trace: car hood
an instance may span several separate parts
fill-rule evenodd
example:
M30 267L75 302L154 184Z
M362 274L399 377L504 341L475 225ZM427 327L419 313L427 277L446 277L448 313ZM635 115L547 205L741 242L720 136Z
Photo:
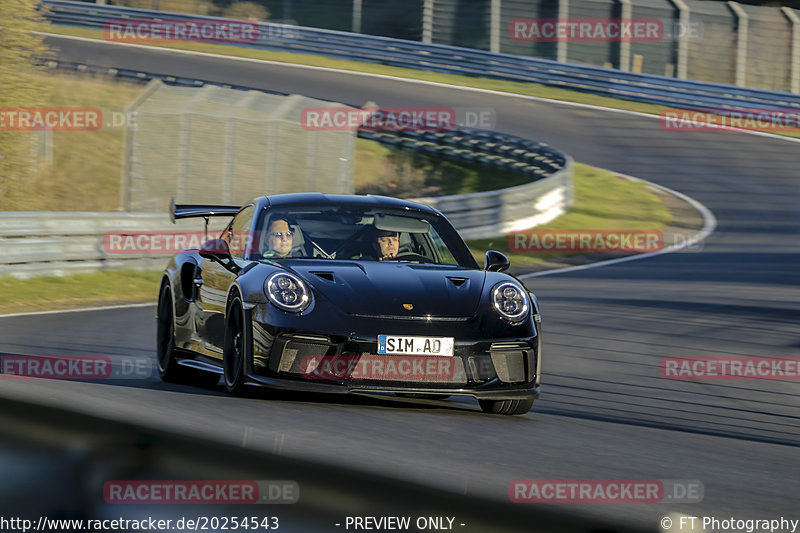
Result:
M369 261L349 262L316 261L312 262L291 261L283 264L307 280L315 290L321 293L345 312L358 315L464 317L473 315L479 305L486 274L481 271L441 265Z

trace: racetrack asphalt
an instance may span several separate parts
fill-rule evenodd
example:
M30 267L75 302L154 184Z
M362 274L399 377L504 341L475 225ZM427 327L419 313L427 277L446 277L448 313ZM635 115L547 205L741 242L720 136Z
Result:
M122 384L5 380L0 383L0 396L47 402L289 455L311 458L387 474L461 492L507 501L509 481L521 479L697 479L705 485L704 501L690 504L559 504L563 509L657 529L660 518L672 512L742 518L796 518L800 488L800 384L795 381L675 381L660 378L659 359L674 356L800 356L800 144L790 140L732 132L663 132L657 119L587 107L360 75L189 55L50 37L46 40L60 48L59 59L218 81L360 105L489 108L496 114L496 130L548 143L582 162L638 177L675 189L705 204L717 216L717 230L696 249L582 271L555 274L526 281L541 301L544 333L543 396L525 417L484 416L472 400L416 402L265 393L253 398L230 398L219 390L169 385L153 379ZM154 358L154 307L0 318L0 352L24 354L95 354Z

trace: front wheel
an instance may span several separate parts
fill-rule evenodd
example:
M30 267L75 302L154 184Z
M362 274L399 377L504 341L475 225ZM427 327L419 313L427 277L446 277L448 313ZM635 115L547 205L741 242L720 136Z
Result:
M223 349L223 368L224 372L223 381L226 389L231 395L240 396L245 392L247 347L244 310L240 300L237 296L230 304L228 316L226 318L226 324Z
M528 412L531 408L534 402L534 399L507 400L478 400L480 406L483 412L495 414L508 415L522 415Z

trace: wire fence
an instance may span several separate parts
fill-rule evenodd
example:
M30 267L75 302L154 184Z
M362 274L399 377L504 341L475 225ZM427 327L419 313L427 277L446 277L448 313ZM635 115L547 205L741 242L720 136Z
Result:
M128 212L159 212L173 196L178 203L242 204L259 195L309 191L353 194L353 163L355 131L306 131L301 124L302 109L332 107L338 105L297 95L283 96L254 91L242 91L209 85L199 88L168 86L154 79L126 111L126 115L135 117L135 124L126 130L125 152L122 182L122 206Z

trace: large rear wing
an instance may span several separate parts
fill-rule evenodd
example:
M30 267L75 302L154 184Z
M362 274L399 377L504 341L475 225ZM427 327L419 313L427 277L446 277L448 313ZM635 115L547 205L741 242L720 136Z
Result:
M171 199L169 209L171 222L174 224L177 219L188 218L206 218L206 226L210 217L227 216L231 217L237 214L242 206L201 205L190 205L186 204L176 205L174 199Z

